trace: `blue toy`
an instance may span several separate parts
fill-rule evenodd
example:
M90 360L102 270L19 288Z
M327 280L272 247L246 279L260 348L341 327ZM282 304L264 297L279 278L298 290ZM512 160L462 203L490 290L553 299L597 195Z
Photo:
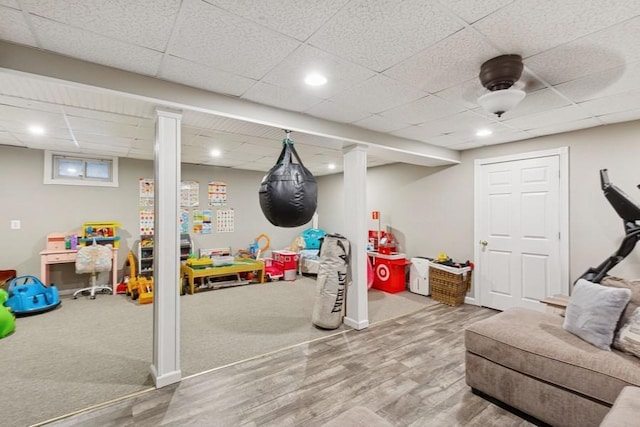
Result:
M8 307L1 306L7 300L8 296L7 292L3 289L0 288L0 338L3 338L8 335L15 331L15 318L11 311L12 310Z
M35 276L20 276L13 279L10 283L8 289L9 298L4 305L10 308L16 316L30 314L42 313L53 309L61 303L56 285L46 286Z
M325 230L310 228L300 233L305 242L305 249L320 249L320 241L326 234Z

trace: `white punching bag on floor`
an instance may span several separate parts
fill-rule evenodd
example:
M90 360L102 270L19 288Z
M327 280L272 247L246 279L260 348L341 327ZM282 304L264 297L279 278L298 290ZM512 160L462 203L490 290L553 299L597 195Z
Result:
M326 234L323 239L320 248L319 272L317 278L317 289L315 302L312 315L312 324L324 329L336 329L342 324L346 303L346 288L350 279L348 272L350 257L350 243L345 237L338 234Z

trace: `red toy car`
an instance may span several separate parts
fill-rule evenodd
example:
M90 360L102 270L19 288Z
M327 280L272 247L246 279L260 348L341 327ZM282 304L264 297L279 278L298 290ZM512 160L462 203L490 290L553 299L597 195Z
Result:
M264 258L265 274L265 281L281 280L284 276L284 267L282 264L274 262L274 258Z

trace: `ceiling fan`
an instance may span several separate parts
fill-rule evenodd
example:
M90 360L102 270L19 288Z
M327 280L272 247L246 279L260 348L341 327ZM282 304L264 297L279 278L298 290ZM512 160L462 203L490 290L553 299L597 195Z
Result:
M482 95L477 99L478 104L489 113L495 114L499 117L516 106L525 98L526 93L517 86L523 86L522 84L516 85L521 78L524 67L521 56L514 54L506 54L488 60L481 65L479 75L480 82L489 92Z

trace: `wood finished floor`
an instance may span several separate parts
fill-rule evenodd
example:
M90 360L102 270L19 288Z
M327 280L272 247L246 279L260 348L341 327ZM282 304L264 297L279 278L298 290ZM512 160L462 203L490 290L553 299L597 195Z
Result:
M143 393L135 397L75 415L50 424L60 426L161 426L320 426L353 406L366 406L394 426L532 426L528 422L473 394L465 383L463 330L465 326L496 314L491 310L468 305L453 308L438 304L411 315L374 325L362 331L348 331L336 336L305 344L185 379L179 384Z

